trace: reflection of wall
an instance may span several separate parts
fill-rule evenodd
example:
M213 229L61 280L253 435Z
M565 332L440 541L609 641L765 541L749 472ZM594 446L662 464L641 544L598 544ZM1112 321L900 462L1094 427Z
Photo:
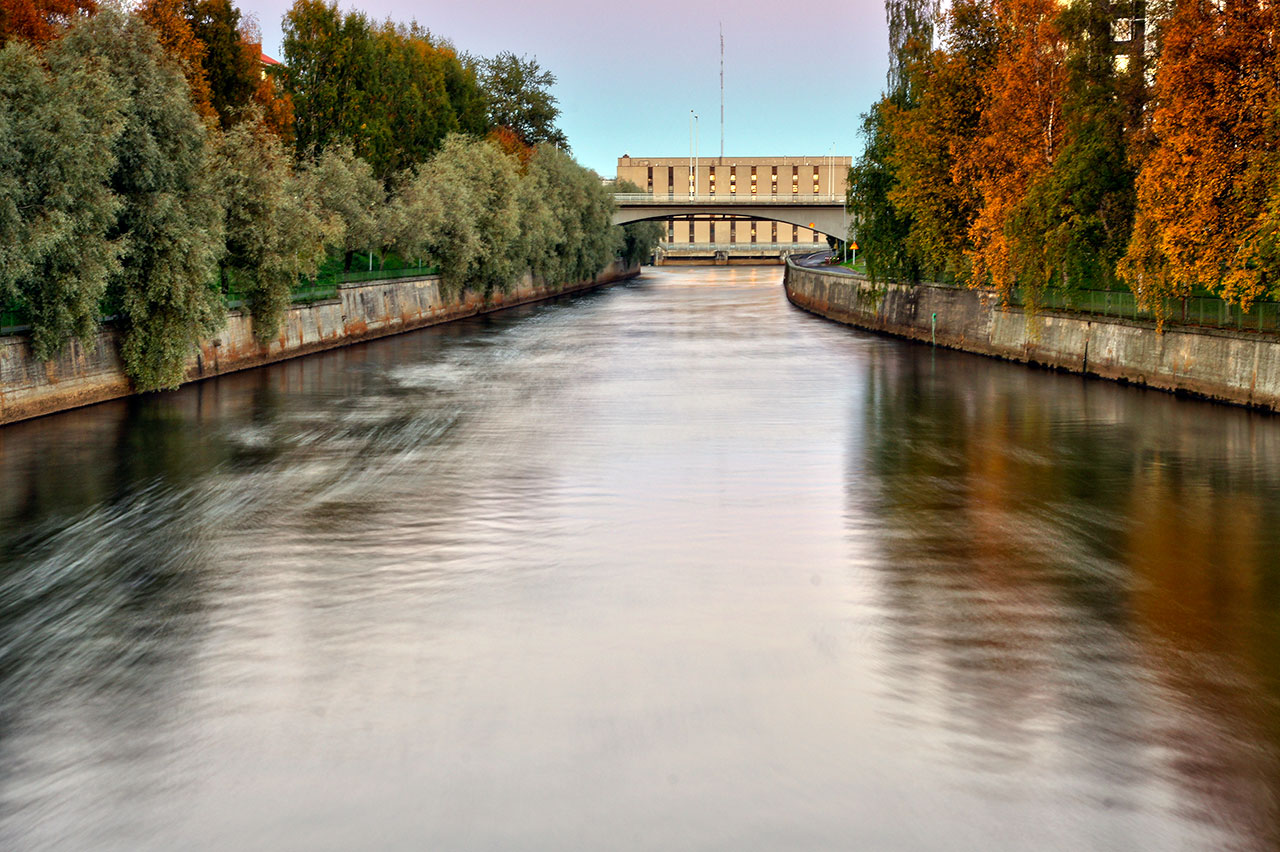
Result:
M864 278L818 269L805 269L787 265L786 294L794 304L840 322L977 353L1245 405L1280 411L1280 338L1226 330L1166 329L1158 335L1154 323L1100 316L1061 314L1043 309L1032 317L1016 307L1002 307L994 291L962 289L935 285L872 284Z
M189 362L188 381L205 378L352 343L484 313L584 289L637 274L614 261L592 280L554 287L525 276L509 293L496 292L487 300L469 291L456 301L443 299L438 276L344 285L335 300L295 306L286 313L279 338L264 347L256 342L250 318L237 310L229 313L224 329L213 339L202 343L199 353ZM44 365L33 358L26 336L0 336L0 424L11 422L129 395L133 390L121 367L114 328L102 327L86 348L73 340L56 359Z

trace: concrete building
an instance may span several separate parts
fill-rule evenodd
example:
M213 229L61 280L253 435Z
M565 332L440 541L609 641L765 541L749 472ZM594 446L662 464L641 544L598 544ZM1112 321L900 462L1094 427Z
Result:
M637 158L625 155L617 160L617 181L630 181L643 192L657 197L678 195L747 197L752 196L845 196L850 156L740 157L700 157L695 161L689 157ZM826 239L816 231L790 224L722 215L666 219L666 235L658 252L668 260L712 258L774 260L786 253L826 245Z

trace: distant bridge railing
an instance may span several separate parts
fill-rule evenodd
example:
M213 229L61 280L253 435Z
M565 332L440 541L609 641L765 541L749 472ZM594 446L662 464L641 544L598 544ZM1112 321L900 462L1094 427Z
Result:
M839 194L790 194L766 195L734 194L694 195L677 193L670 195L657 195L645 193L621 193L613 195L615 200L619 205L650 204L679 204L702 205L737 204L748 205L844 205L846 196Z
M817 243L809 242L782 242L682 243L660 243L659 248L666 253L687 252L712 253L721 251L729 253L740 252L776 252L809 253L827 249L826 240Z

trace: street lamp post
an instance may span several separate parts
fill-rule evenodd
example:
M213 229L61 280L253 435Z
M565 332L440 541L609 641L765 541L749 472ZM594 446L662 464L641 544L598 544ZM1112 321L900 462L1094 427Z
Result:
M697 150L698 138L698 114L691 109L690 112L690 168L689 195L691 199L696 196L696 173L698 162Z

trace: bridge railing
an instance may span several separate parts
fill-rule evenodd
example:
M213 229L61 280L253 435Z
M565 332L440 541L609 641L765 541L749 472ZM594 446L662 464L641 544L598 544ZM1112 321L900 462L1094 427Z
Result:
M816 205L844 204L846 196L838 194L801 194L781 193L777 195L723 194L691 196L687 193L668 195L641 193L620 193L614 195L615 202L621 205L648 204L664 205L675 204L712 205L729 204L756 205Z
M745 242L721 243L659 243L660 248L666 253L687 252L712 253L721 251L730 253L751 251L772 253L777 252L808 253L827 249L826 240L817 243L807 242L759 242L755 243Z

